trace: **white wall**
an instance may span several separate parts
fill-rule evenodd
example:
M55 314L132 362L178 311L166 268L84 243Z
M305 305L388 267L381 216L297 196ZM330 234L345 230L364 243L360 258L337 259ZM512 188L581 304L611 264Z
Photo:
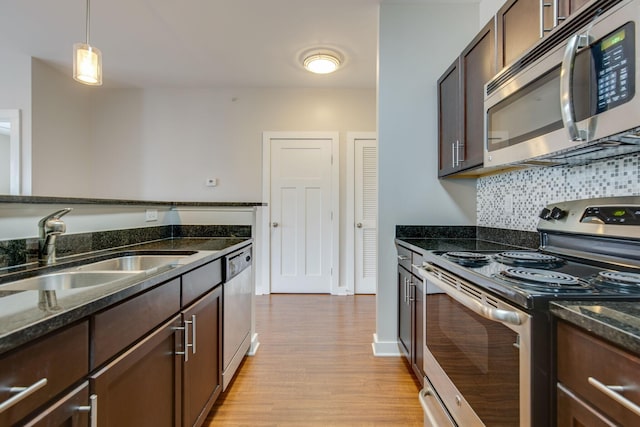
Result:
M498 10L505 2L505 0L481 0L479 3L479 24L481 29L489 20L493 18L495 14Z
M458 225L475 225L476 197L475 180L451 180L441 181L437 179L438 156L437 109L437 79L479 30L477 4L442 3L424 4L382 3L380 14L378 106L379 162L379 211L377 323L374 349L379 355L397 350L397 324L396 253L394 242L396 224Z
M281 89L200 89L101 90L93 97L94 125L92 138L94 150L93 186L92 194L97 197L185 201L261 201L261 147L263 131L340 131L343 142L347 131L371 131L375 129L375 90ZM205 180L210 177L218 178L218 187L205 187Z
M33 194L51 196L91 196L92 184L91 180L94 163L92 156L92 144L90 140L91 114L90 96L93 88L81 84L72 79L70 74L63 74L38 59L32 59L32 163Z
M21 114L21 185L23 194L30 194L31 190L31 75L31 58L12 49L6 40L0 39L0 109L19 109Z

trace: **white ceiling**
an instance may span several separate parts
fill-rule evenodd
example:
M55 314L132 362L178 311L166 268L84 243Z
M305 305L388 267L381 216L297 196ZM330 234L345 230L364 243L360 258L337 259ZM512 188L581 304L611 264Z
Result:
M375 88L379 0L91 0L91 44L103 51L104 87L306 87ZM0 36L18 51L40 59L70 74L72 66L72 44L85 40L85 0L0 0ZM344 66L333 75L313 75L303 70L300 61L302 52L319 46L337 49L345 56Z
M379 4L384 3L428 3L449 2L476 3L480 0L91 0L91 27L90 44L102 50L104 87L302 87L375 88L376 78ZM85 41L85 0L0 0L0 42L11 45L18 51L42 60L66 73L72 73L72 44ZM328 47L339 51L346 58L339 72L329 75L314 75L302 69L301 54L316 47Z

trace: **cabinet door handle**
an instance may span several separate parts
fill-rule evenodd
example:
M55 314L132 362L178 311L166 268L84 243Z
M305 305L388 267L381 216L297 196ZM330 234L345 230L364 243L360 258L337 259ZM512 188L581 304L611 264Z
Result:
M452 166L454 169L457 165L456 158L456 152L455 143L452 143Z
M457 140L456 143L457 161L457 165L459 165L463 162L465 161L464 154L463 156L464 152L462 150L461 152L461 147L464 147L464 144L461 144L459 140Z
M634 413L640 417L640 406L639 406L619 393L625 390L625 386L606 385L596 379L592 377L588 377L588 381L591 385L604 394L610 398Z
M192 345L192 353L196 355L196 315L192 315L192 321L191 319L192 329L191 327L192 342L191 347Z
M16 395L6 400L0 404L0 413L3 412L32 394L43 387L47 384L47 378L42 378L31 385L26 387L22 387L18 386L9 388L9 393L17 393Z
M416 285L413 280L413 278L412 278L410 279L409 280L409 286L408 299L409 303L411 303L415 301L415 293Z
M98 398L96 394L92 394L89 398L90 402L89 401L89 406L81 406L77 408L78 411L85 412L89 412L90 416L90 427L98 427Z
M193 348L193 344L189 344L189 334L188 329L189 331L188 325L193 323L193 321L189 321L185 320L183 327L176 327L175 330L182 330L184 334L183 337L183 341L184 351L180 352L176 352L177 355L184 355L184 362L188 362L189 358L189 350L188 352L189 346ZM192 318L193 320L193 315Z
M405 276L403 279L403 301L405 305L407 302L407 279Z

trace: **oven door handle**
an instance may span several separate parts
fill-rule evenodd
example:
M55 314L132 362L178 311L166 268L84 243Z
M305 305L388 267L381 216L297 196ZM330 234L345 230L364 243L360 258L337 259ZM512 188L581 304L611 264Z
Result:
M443 281L438 277L432 273L428 266L419 267L419 272L421 276L436 283L445 293L475 313L489 320L514 325L521 325L523 320L518 312L497 308L484 303L469 296L453 286Z

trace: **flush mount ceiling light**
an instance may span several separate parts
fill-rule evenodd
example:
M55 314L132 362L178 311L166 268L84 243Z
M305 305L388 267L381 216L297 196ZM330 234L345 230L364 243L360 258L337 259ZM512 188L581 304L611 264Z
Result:
M331 73L337 70L341 63L341 59L338 53L331 51L316 51L313 53L309 53L304 56L303 64L304 68L311 72L318 74L326 74Z
M86 0L86 43L75 43L73 46L73 78L79 82L87 85L98 86L102 85L102 55L100 50L94 47L89 44L90 26L90 0Z

